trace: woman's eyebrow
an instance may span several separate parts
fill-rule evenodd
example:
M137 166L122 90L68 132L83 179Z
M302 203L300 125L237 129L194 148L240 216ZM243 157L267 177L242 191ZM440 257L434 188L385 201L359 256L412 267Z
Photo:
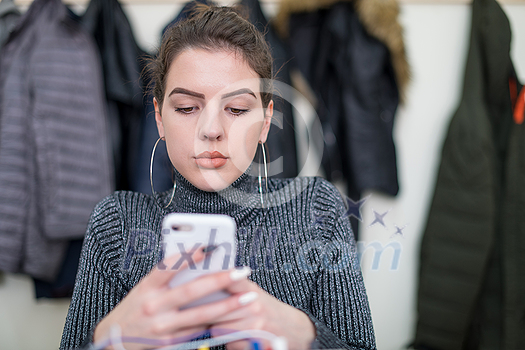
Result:
M237 90L236 90L222 95L221 98L223 99L243 94L249 94L256 98L257 100L257 98L254 92L251 90L247 88L242 88Z
M169 97L174 94L183 94L192 96L197 98L204 99L205 99L205 95L201 93L196 92L182 88L178 87L177 87L173 89L168 96Z

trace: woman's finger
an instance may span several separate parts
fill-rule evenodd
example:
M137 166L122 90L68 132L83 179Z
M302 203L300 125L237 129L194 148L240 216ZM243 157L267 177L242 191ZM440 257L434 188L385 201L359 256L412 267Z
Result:
M213 321L214 324L219 323L238 321L239 320L250 316L251 312L248 307L242 307L226 314L222 315L215 319Z
M208 333L208 330L209 326L205 325L207 326L201 326L184 328L179 330L174 333L173 332L172 338L174 342L179 343L186 342L195 339L204 335Z
M170 319L166 324L166 331L170 329L177 329L185 327L192 327L205 325L209 326L213 324L214 320L235 310L243 307L251 303L257 299L257 294L253 292L229 297L223 300L191 308L178 312L174 310L170 312L177 313L178 316Z
M151 313L166 311L175 308L177 309L208 295L212 294L216 292L226 290L231 285L246 279L251 272L250 267L245 268L213 273L202 276L194 280L173 288L173 289L155 299L148 301L148 308Z
M179 254L173 255L164 259L160 262L156 266L145 279L147 278L149 286L153 288L165 287L178 272L187 268L191 265L188 263L197 263L201 261L205 258L205 253L200 249L197 250L192 252L190 257L183 257Z
M226 291L232 294L245 293L251 291L257 291L261 290L259 286L255 283L245 278L239 280L234 283L228 284L224 291Z
M247 277L251 273L251 269L248 267L244 267L241 269L237 269L210 274L198 278L193 281L180 286L177 290L173 292L173 297L176 298L177 306L183 306L215 292L226 290L231 285L241 281L247 281Z

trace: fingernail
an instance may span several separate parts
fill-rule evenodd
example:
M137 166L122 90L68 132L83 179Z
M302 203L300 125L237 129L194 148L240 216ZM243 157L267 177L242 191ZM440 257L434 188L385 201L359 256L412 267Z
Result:
M209 245L211 246L204 247L202 250L203 253L210 253L214 251L214 250L218 248L218 246L214 245Z
M251 291L240 296L238 300L241 305L246 305L252 302L258 298L258 293L253 291Z
M232 281L237 281L242 279L250 275L251 271L250 267L246 266L242 267L244 268L239 269L235 269L230 272L230 277Z

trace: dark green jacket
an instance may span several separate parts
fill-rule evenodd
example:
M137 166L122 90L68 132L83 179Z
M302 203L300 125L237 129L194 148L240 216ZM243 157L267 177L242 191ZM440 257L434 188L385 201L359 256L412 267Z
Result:
M472 23L470 47L467 61L462 99L451 121L443 149L435 192L422 242L420 276L417 306L418 318L414 347L420 349L504 349L525 349L525 257L520 252L525 246L525 126L513 123L509 83L513 70L509 54L511 36L509 22L496 0L474 0L472 8Z

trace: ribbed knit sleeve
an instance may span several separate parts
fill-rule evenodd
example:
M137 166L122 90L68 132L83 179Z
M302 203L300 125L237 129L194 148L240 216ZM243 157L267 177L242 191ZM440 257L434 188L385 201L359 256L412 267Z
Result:
M122 254L122 220L114 197L109 196L95 207L89 222L83 246L74 290L61 342L60 349L75 349L80 347L83 342L91 340L93 328L108 313L113 309L126 293L119 268L113 264Z
M357 258L357 248L345 207L340 194L334 186L326 180L318 179L319 184L315 187L312 208L314 216L318 222L316 226L316 235L315 239L323 245L322 253L317 263L318 269L316 279L316 287L312 289L311 307L306 312L316 327L317 333L315 348L376 349L375 338L369 306L361 271Z

